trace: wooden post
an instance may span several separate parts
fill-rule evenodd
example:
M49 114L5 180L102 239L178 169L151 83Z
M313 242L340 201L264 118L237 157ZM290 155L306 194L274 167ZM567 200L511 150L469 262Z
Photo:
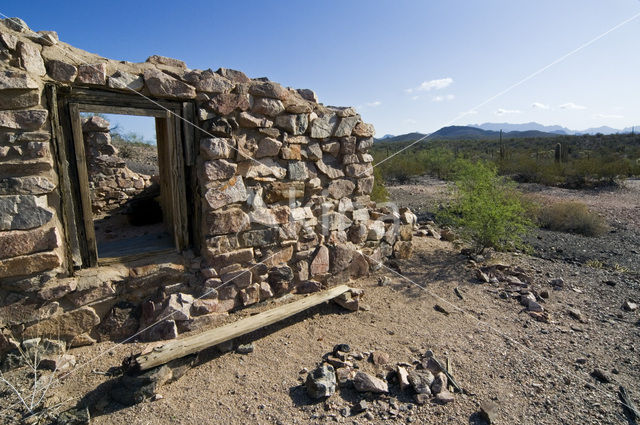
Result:
M150 353L144 355L139 354L125 360L125 364L128 369L134 372L144 371L171 361L203 350L275 323L336 297L351 290L347 285L341 285L331 289L311 295L288 304L245 318L233 323L182 339L174 340L156 348Z
M78 174L78 179L82 210L82 216L87 244L89 266L93 267L97 265L97 245L96 241L89 185L88 168L86 158L82 128L78 105L77 103L70 103L69 108L75 151Z

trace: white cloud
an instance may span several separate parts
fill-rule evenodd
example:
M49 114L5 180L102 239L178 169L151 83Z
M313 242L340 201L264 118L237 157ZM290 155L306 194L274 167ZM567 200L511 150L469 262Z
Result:
M417 122L416 120L408 118L409 119L405 119L404 122L410 124L416 124Z
M453 79L449 77L445 77L447 78L436 79L422 82L418 87L414 88L405 89L404 91L407 93L411 93L415 91L425 91L438 90L443 89L449 86L453 83Z
M414 101L419 99L419 96L413 96L412 95L411 100L415 100Z
M550 109L550 106L546 104L544 104L540 102L535 102L531 105L535 109L539 109L546 110Z
M434 96L431 100L435 102L450 101L452 100L456 97L452 94L447 94L449 95L442 95Z
M582 110L587 109L586 106L579 105L572 102L568 102L558 106L560 109L571 110Z
M519 114L523 112L519 110L512 110L500 108L496 111L495 110L495 114L501 116L501 115L512 114Z
M366 102L366 106L372 107L376 107L381 105L383 103L380 101L376 101L367 103Z
M598 118L613 119L621 119L625 117L623 115L611 114L605 114L599 113L601 114L597 114L594 116Z

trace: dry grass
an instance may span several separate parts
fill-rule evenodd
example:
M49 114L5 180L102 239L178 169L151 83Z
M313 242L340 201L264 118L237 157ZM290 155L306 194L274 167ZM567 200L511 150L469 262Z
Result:
M602 217L588 209L585 204L577 201L566 201L552 204L538 210L538 221L541 227L552 230L580 234L593 237L601 236L608 231L608 226Z

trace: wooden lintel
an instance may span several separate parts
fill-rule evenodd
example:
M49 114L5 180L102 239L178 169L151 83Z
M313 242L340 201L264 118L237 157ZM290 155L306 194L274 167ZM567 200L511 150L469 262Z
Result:
M128 363L131 369L137 371L143 371L198 352L270 325L299 313L307 309L332 299L352 289L346 285L341 285L325 291L310 295L304 298L240 320L236 322L195 335L180 339L171 341L154 349L151 353L135 356Z

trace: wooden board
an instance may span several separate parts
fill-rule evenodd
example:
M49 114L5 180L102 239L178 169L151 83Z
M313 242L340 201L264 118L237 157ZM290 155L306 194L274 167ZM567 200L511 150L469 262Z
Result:
M68 96L70 102L83 104L83 108L89 105L110 106L115 106L119 108L133 108L145 110L162 110L166 108L179 115L181 112L181 106L179 102L159 99L155 99L135 93L112 90L89 88L83 88L82 87L64 87L65 95Z
M299 313L307 309L332 299L352 289L346 285L341 285L334 288L308 296L304 298L240 320L230 324L182 339L174 340L154 349L150 354L138 355L133 359L132 367L137 370L142 371L161 365L173 360L195 353L270 325Z
M154 109L135 107L114 106L110 105L88 104L78 103L79 112L98 113L115 114L139 116L160 117L166 117L166 111L162 109Z
M186 195L185 168L185 160L182 140L181 119L175 116L167 120L173 124L173 138L169 147L171 155L171 180L172 195L174 210L174 222L177 236L176 246L180 252L189 246L189 238L187 208Z
M183 102L182 109L182 116L185 120L180 120L182 125L183 132L183 136L182 138L184 146L184 150L185 162L187 166L193 166L195 163L196 154L195 137L195 108L193 103L189 102Z
M88 172L81 121L79 111L78 104L74 103L69 103L69 109L76 157L76 161L78 173L78 181L80 193L82 210L82 217L87 244L89 266L93 267L97 265L97 249L90 193Z
M63 227L64 238L66 242L65 247L68 272L72 275L74 267L82 267L82 261L71 193L71 185L69 175L69 166L67 156L67 149L64 132L60 123L57 98L57 87L54 85L47 85L47 98L50 111L50 117L53 140L52 144L53 148L56 165L56 171L59 175L60 199L62 213L61 220Z

